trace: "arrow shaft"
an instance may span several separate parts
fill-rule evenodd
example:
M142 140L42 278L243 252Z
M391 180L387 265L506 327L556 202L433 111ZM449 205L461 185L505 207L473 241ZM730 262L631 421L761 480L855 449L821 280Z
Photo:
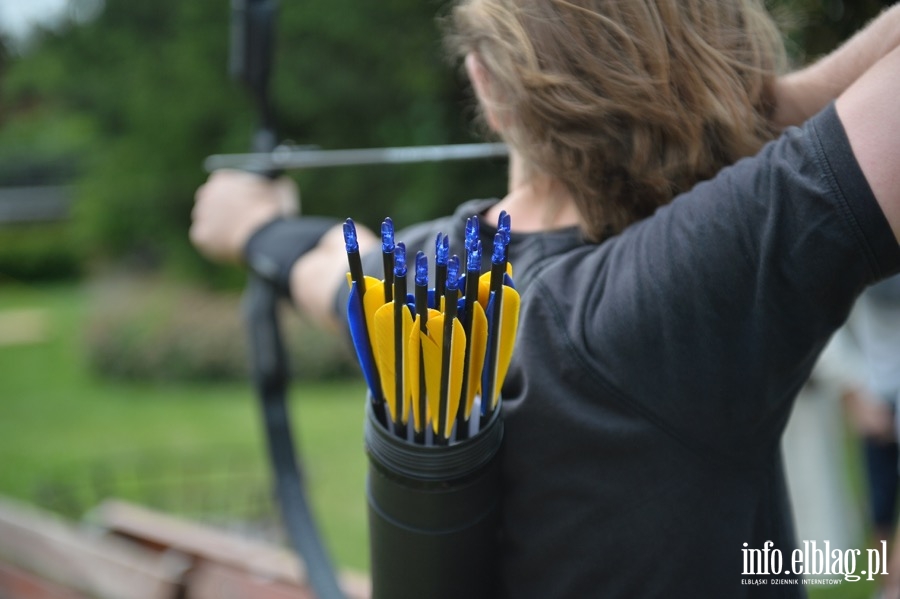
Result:
M255 170L298 170L350 166L420 163L481 159L495 157L506 157L509 151L504 143L479 143L477 144L460 144L331 150L277 148L271 152L263 152L213 155L208 157L204 163L205 170L210 171L227 168L251 168Z

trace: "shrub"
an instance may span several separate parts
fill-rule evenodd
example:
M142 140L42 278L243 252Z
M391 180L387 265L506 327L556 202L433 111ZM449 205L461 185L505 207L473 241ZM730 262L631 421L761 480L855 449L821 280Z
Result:
M80 275L82 270L81 253L75 249L69 223L62 223L18 225L0 229L0 277L25 281L39 281L74 278Z
M94 285L85 326L86 356L91 369L100 375L120 379L156 381L209 381L242 379L248 376L248 354L245 330L240 311L240 297L238 293L213 292L156 280L119 279ZM337 336L321 331L299 317L286 305L280 310L282 331L287 348L292 376L297 379L322 380L357 375L358 369L348 344Z

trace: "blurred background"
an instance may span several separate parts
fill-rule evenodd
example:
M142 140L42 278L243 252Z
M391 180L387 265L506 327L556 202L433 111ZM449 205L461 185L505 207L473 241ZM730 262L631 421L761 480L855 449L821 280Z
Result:
M228 76L229 0L0 0L0 496L79 521L105 498L115 497L278 543L281 529L274 514L255 400L247 384L244 336L237 306L245 275L238 269L212 265L197 255L186 239L194 190L204 181L203 160L209 154L246 151L258 114L249 96ZM436 0L332 0L328 2L281 2L271 87L279 133L284 139L329 149L480 142L461 72L443 57L438 20L450 3ZM363 572L367 569L362 428L364 387L346 345L289 313L286 325L294 374L293 415L311 492L332 552L340 565ZM293 173L303 191L303 212L353 218L374 227L389 215L399 226L443 214L465 199L501 195L506 184L503 160L415 165L352 167ZM784 26L793 62L802 65L835 46L890 3L871 0L771 0L768 4Z

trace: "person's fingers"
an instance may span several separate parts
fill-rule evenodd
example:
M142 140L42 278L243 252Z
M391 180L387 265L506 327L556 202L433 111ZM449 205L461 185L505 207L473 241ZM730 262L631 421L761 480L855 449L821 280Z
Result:
M196 248L206 257L219 261L240 262L243 257L244 248L251 235L261 226L277 217L296 214L299 207L297 185L292 179L282 178L274 181L256 174L232 170L215 171L195 192L189 238Z

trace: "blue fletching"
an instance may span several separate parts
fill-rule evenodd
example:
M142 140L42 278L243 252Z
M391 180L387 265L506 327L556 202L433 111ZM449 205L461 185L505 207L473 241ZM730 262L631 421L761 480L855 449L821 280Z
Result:
M345 242L345 248L348 253L354 253L359 251L356 228L352 219L348 218L343 225L343 231Z
M482 242L477 239L474 245L468 252L467 257L467 272L473 272L480 271L481 267L481 262L483 250L482 249Z
M428 282L428 262L424 252L420 251L416 254L415 269L416 267L415 276L415 284L419 286L427 286Z
M453 291L458 289L458 282L460 263L458 255L454 255L449 258L447 266L447 277L446 286L447 290Z
M380 380L374 358L366 324L362 303L359 297L357 283L353 282L351 286L350 296L348 300L348 320L351 338L362 371L368 387L373 397L381 398Z
M441 233L439 233L436 240L436 263L439 265L447 265L449 256L449 238Z
M502 264L505 259L505 251L506 247L503 240L503 236L499 231L494 238L491 260L493 264Z
M393 252L395 247L394 238L394 226L391 218L387 217L383 222L381 226L382 246L382 251L385 253Z
M394 250L394 275L397 277L406 277L407 273L406 256L406 248L404 242L396 243Z

